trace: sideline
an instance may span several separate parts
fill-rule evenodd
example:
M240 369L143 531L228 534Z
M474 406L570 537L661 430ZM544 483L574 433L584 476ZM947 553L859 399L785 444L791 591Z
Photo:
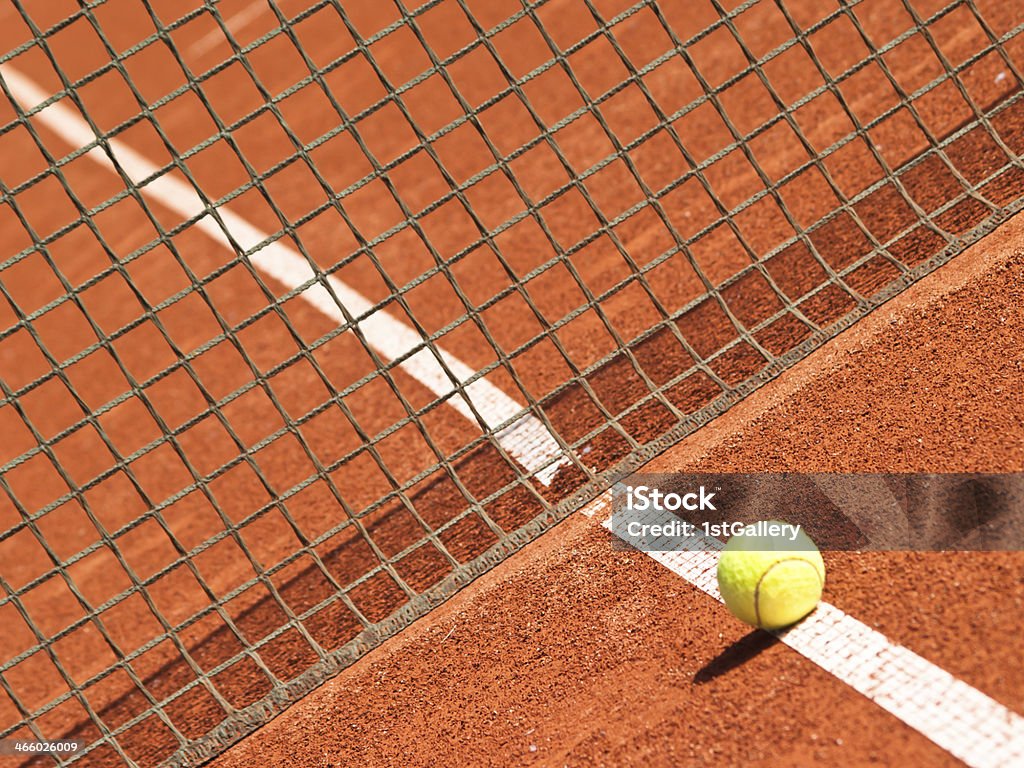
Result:
M180 171L164 171L116 138L99 139L86 121L69 106L57 100L30 117L47 127L75 150L91 147L86 156L112 172L120 171L148 197L187 220L199 217L194 226L231 252L245 251L250 264L291 291L304 287L299 296L339 326L348 322L342 307L357 321L353 324L385 364L410 354L397 367L408 374L471 422L493 432L501 447L544 485L549 486L560 467L568 462L559 443L541 420L483 377L465 384L477 372L436 343L429 343L415 330L384 309L373 310L374 303L333 275L326 275L276 234L262 232L225 205L215 208L219 223L191 184L177 177ZM0 75L26 114L53 96L7 65L0 68Z

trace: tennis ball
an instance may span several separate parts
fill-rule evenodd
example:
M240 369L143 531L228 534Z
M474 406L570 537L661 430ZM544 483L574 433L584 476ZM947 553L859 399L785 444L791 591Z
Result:
M782 534L772 535L763 532L785 524L771 521L754 527L750 526L731 538L720 556L717 571L719 588L726 605L737 618L754 626L770 630L785 627L801 619L815 608L821 597L825 575L824 562L815 544L801 529L793 536L794 526L786 526Z

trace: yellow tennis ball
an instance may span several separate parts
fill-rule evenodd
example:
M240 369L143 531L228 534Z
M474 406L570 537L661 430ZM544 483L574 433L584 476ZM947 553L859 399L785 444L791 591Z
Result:
M767 521L745 528L744 532L731 538L720 556L717 571L719 589L726 605L737 618L751 625L766 629L778 629L794 623L812 611L820 600L825 578L824 562L815 544L802 530L777 521Z

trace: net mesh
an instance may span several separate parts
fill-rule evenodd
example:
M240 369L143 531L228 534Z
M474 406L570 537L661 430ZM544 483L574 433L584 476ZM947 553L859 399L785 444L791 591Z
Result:
M1017 211L1024 195L1021 10L1001 0L654 2L615 0L361 2L258 0L14 0L0 12L0 396L0 739L81 739L76 755L36 760L96 765L194 765L218 753L610 485L617 476L709 420Z

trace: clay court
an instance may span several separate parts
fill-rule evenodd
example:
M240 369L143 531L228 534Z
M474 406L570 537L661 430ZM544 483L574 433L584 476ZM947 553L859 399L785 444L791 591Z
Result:
M1019 551L824 551L829 574L822 614L864 629L883 664L873 683L851 682L867 651L827 650L804 635L750 631L701 587L703 575L614 545L602 523L606 491L628 472L1020 473L1024 468L1024 171L1024 10L997 0L780 0L653 2L626 0L318 0L14 0L0 9L0 619L0 740L80 740L83 748L59 758L0 755L10 765L162 766L523 764L1008 765L1024 758L1024 672L1019 663L1024 557Z

